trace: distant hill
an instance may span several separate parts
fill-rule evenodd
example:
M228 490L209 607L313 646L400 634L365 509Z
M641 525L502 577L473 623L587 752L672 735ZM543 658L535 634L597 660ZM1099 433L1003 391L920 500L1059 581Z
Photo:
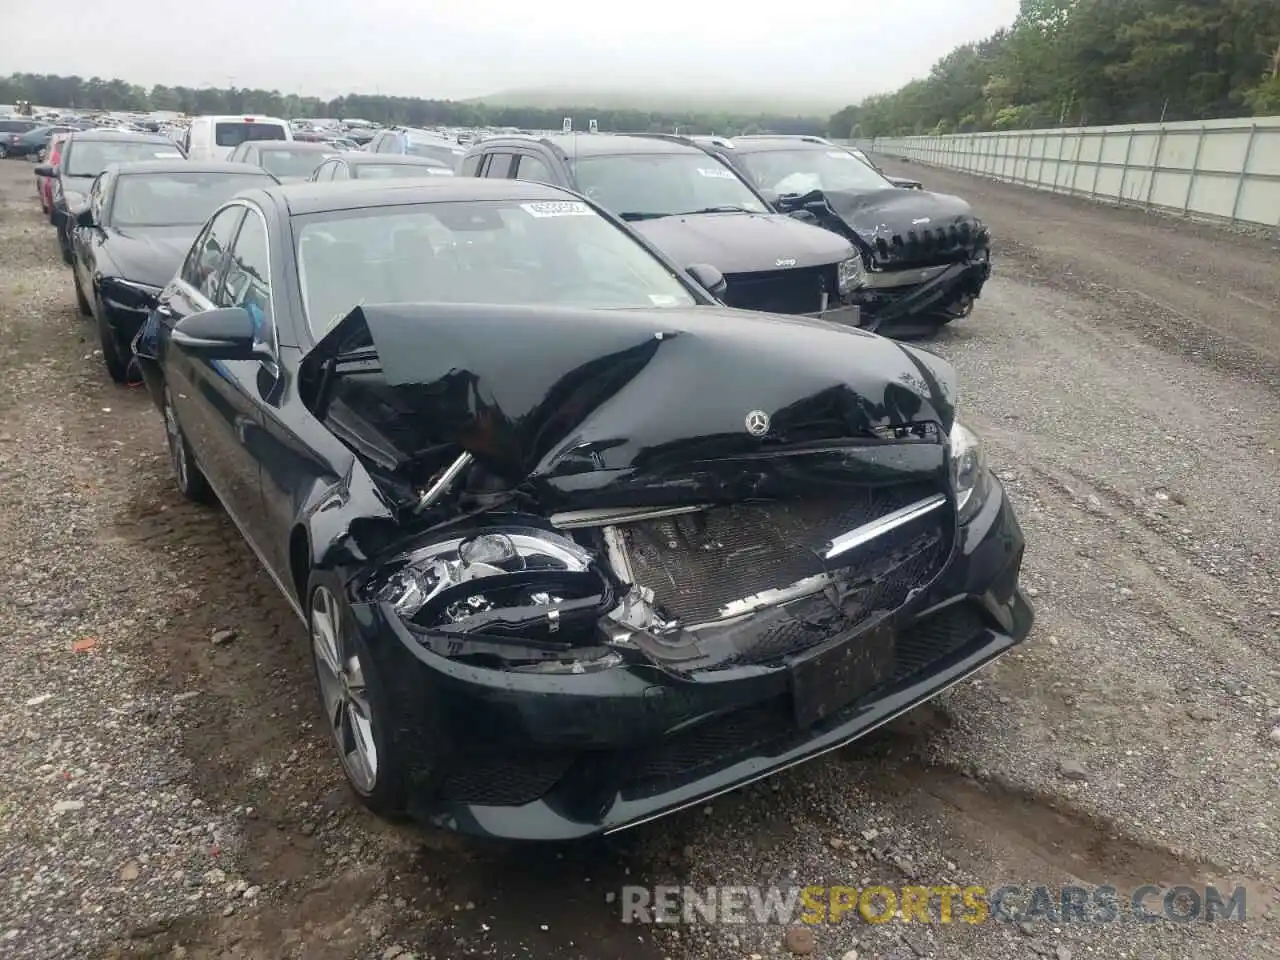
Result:
M843 107L844 103L814 98L793 97L737 92L693 92L653 90L645 91L627 90L556 88L526 88L502 91L468 99L464 102L501 106L543 108L562 107L595 107L603 109L630 109L656 111L677 111L722 112L739 115L771 114L789 116L809 116L825 118Z

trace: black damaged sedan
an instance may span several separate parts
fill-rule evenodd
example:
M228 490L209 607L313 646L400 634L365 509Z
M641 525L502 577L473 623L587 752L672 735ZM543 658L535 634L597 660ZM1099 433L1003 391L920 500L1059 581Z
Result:
M209 216L238 191L278 183L271 173L245 165L220 162L196 162L179 159L110 164L92 183L86 206L76 214L74 228L70 231L74 288L79 312L95 321L106 369L114 381L127 381L131 362L130 346L154 306L157 294L177 272L194 237Z
M210 219L137 342L147 386L163 414L178 486L190 498L218 497L308 628L323 709L347 780L369 808L476 834L550 841L616 831L698 802L845 744L975 672L1026 638L1034 615L1018 584L1024 537L976 437L956 419L954 371L935 356L845 325L726 309L625 225L570 192L526 181L446 179L389 184L297 185L243 193Z

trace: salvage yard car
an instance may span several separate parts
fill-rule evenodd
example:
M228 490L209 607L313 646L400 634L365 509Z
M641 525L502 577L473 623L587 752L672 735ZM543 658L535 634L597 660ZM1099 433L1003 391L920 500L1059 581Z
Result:
M105 368L115 382L127 381L132 358L131 343L156 303L156 296L178 270L197 232L217 208L239 191L278 183L269 172L243 164L157 160L110 165L93 181L86 207L77 214L71 240L74 291L80 313L95 320Z
M747 176L780 212L789 213L846 237L857 246L864 268L851 295L867 317L867 327L891 333L927 334L952 321L969 315L991 272L989 231L962 198L914 189L915 180L895 184L846 149L816 137L751 136L732 140L706 139L700 145Z
M369 808L480 835L549 840L612 832L689 805L848 743L981 668L1026 638L1034 616L1018 585L1023 535L976 436L956 419L954 370L935 356L848 326L724 308L622 222L568 191L532 182L466 178L286 186L241 193L210 219L138 340L139 364L164 421L178 489L192 499L218 498L308 627L323 712L348 783Z
M196 160L226 160L236 147L245 142L292 140L292 130L288 124L278 118L257 116L213 115L192 118L183 134L182 146L190 158Z
M84 207L88 191L96 177L111 163L156 159L183 159L184 155L179 147L163 135L106 130L86 130L69 133L62 145L58 167L48 165L37 168L36 175L53 177L52 204L52 219L57 231L58 243L64 262L71 264L70 232L74 225L69 220Z
M434 176L454 176L453 169L441 161L406 154L402 155L386 153L378 154L348 153L328 158L315 170L310 179L316 182L352 180L393 179Z
M229 161L255 165L269 172L281 182L300 181L308 179L320 163L339 152L328 144L313 142L283 141L246 141L234 149L228 157Z
M848 299L864 267L850 241L776 212L733 169L682 137L571 134L548 137L503 136L487 139L471 149L463 163L463 175L541 181L577 190L633 225L634 229L678 262L710 264L724 276L725 288L717 294L729 306L780 313L813 315L856 325L861 322L859 310Z

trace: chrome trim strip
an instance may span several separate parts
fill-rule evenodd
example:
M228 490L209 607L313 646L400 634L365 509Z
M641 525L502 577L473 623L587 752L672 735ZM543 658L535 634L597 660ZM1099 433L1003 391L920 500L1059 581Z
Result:
M936 494L915 503L894 511L835 538L829 544L823 557L828 560L906 524L946 504L946 497L941 494Z
M797 765L808 762L847 745L864 737L900 716L934 699L951 688L990 666L1014 648L1009 647L946 684L930 694L922 700L916 701L885 717L873 725L816 752L797 758L730 786L662 811L606 830L602 835L607 836L645 824L683 810L706 803L725 794L733 792L754 783L768 778Z
M421 497L414 509L415 513L423 511L439 499L452 485L457 478L472 462L474 458L469 452L463 452L455 460Z
M710 505L698 504L673 507L648 509L642 508L601 508L562 512L551 515L550 520L553 526L563 529L572 529L619 524L686 514L702 511Z

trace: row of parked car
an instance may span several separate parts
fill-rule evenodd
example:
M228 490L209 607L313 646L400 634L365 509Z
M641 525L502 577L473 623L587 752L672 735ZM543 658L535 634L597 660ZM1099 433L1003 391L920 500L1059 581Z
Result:
M718 143L650 136L508 137L473 144L456 167L409 153L329 152L293 142L246 139L236 160L185 157L183 147L146 135L73 132L40 175L53 180L80 310L97 322L112 377L140 376L162 418L176 487L192 501L219 500L307 628L323 714L340 765L355 795L373 811L492 837L556 840L614 832L686 807L852 741L980 669L1028 637L1034 614L1018 583L1024 538L977 436L957 418L955 371L936 355L860 328L895 288L884 279L914 270L943 322L979 289L988 268L985 234L970 213L920 190L886 185L843 207L837 186L876 185L877 172L847 152L817 139L761 138ZM306 147L311 182L282 183L269 154ZM910 231L888 228L904 207L916 214Z
M238 190L257 182L463 176L543 182L570 189L627 222L647 240L688 268L723 303L744 309L814 316L898 335L923 334L970 312L991 270L988 232L963 200L926 192L917 181L889 180L862 153L813 137L684 138L679 136L590 134L493 136L466 147L430 131L381 130L359 151L339 151L331 143L296 140L288 122L268 117L199 117L191 119L178 144L165 135L111 130L76 131L51 135L47 164L36 167L37 188L66 261L74 266L77 301L98 325L105 363L116 380L128 377L131 342L141 321L139 308L122 311L104 293L127 283L155 290L175 271L184 246L209 214Z

